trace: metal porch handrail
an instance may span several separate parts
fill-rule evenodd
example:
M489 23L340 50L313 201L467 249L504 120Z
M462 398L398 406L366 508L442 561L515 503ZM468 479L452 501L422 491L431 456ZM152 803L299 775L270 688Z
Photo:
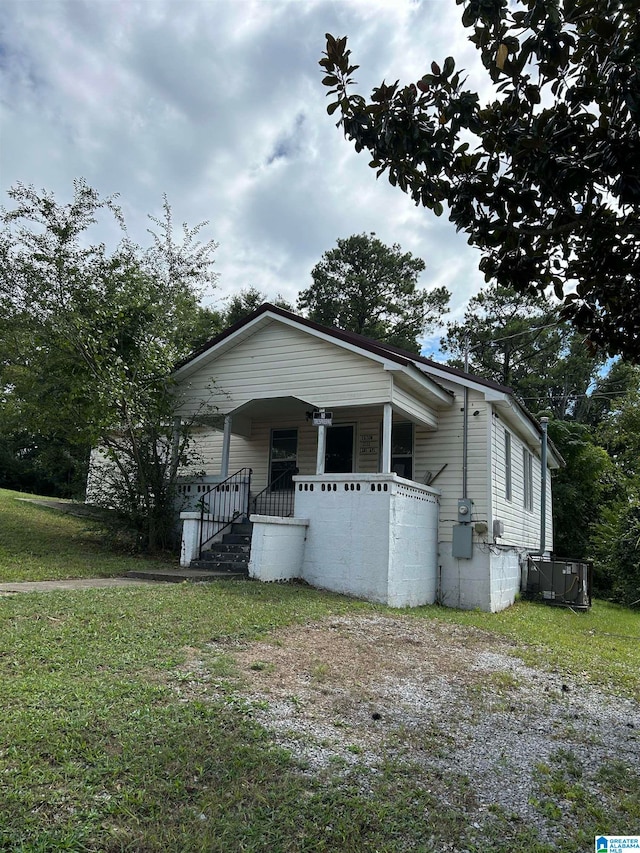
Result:
M261 505L262 514L284 517L288 517L292 514L293 510L291 503L291 495L292 489L281 489L273 490L275 485L283 482L294 474L298 473L298 469L284 471L279 475L268 483L266 487L254 496L251 501L251 506L254 514L259 514L257 509L259 499L265 500L264 496L268 493L267 506L268 511L265 511Z
M242 468L219 483L213 484L202 496L199 502L200 506L199 554L201 556L203 546L210 537L204 538L204 529L205 515L211 516L211 521L223 525L216 529L213 535L216 535L231 525L240 517L249 518L250 491L252 468ZM246 485L246 502L241 508L237 507L234 499L242 485ZM212 510L211 495L215 493L222 495L222 499Z

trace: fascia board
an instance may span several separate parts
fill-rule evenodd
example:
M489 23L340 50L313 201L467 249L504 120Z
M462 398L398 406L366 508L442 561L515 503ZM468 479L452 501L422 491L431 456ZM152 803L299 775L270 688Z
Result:
M487 400L492 399L487 394L497 394L505 397L503 392L488 387L485 384L474 381L472 377L454 375L444 370L425 365L419 368L420 372L427 375L431 375L449 383L476 390L485 395Z
M540 432L536 429L534 425L523 413L513 399L506 395L500 395L499 392L491 391L491 398L487 394L487 400L490 399L502 408L508 408L508 418L513 424L514 422L520 427L521 431L533 439L529 445L530 449L534 451L539 451L541 439ZM552 467L559 468L565 463L558 457L550 441L547 450L548 458L552 463Z
M409 386L411 386L427 392L438 399L438 401L447 405L452 405L454 400L453 396L443 388L433 381L420 370L412 366L404 366L394 363L384 364L384 369L389 372L401 374Z

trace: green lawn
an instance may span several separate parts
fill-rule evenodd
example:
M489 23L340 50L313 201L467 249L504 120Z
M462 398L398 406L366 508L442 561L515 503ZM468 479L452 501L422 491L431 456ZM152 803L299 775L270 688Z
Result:
M90 520L65 514L57 510L26 502L24 498L36 498L36 496L0 489L0 582L55 580L73 578L118 576L140 566L140 562L148 562L148 558L116 552L107 547L108 536L100 526ZM175 567L177 561L166 558L154 561L154 566Z
M613 693L630 697L640 702L640 609L631 610L605 601L596 600L589 612L575 612L569 609L537 603L521 602L497 614L453 610L442 608L420 608L419 613L459 624L478 627L507 638L514 643L514 652L526 663L533 666L544 665L548 670L571 674Z
M598 797L574 775L570 757L559 756L557 764L540 769L540 810L552 811L558 798L574 804L579 815L561 847L538 841L534 829L495 812L491 837L479 843L467 821L464 790L451 778L418 785L412 768L393 756L373 774L358 766L334 776L305 774L253 719L252 709L242 697L226 648L236 640L257 638L278 627L337 614L381 611L379 607L295 585L262 585L248 581L205 585L159 585L18 595L0 599L0 849L25 853L56 853L63 850L145 853L327 851L399 853L436 849L491 853L582 853L590 830L602 825L603 815L620 819L620 831L634 832L640 824L640 777L612 765L605 767ZM521 602L502 614L461 613L433 607L411 611L414 619L442 619L472 625L509 638L519 657L632 696L640 697L640 616L600 602L587 615ZM20 502L2 492L0 566L17 578L44 578L125 572L132 558L111 554L85 522ZM176 691L189 650L195 650L208 667L210 698L186 699ZM26 557L19 547L33 544Z

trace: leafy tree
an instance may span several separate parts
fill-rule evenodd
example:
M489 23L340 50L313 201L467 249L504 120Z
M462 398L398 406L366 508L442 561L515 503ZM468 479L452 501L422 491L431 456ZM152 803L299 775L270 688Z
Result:
M442 351L452 354L448 362L459 367L463 367L467 346L470 372L511 387L533 412L548 410L557 418L563 419L574 414L577 406L584 398L603 360L591 354L584 344L583 337L558 317L557 309L546 296L535 293L519 294L513 289L494 284L487 287L470 300L462 322L448 324L446 337L441 340Z
M600 441L607 450L625 476L632 480L640 479L640 384L636 384L623 396L613 401L610 410L602 421L597 433ZM636 377L640 376L640 372L636 372Z
M602 520L593 528L592 549L597 573L596 577L604 583L606 591L615 601L630 606L640 604L640 492L637 488L627 494L624 499L604 508Z
M332 100L327 112L340 114L339 124L358 151L365 149L371 154L370 166L438 216L448 207L449 219L483 254L480 266L488 280L524 293L552 286L563 303L563 314L598 347L637 361L640 357L640 133L640 71L637 63L640 35L637 0L455 0L464 7L461 23L472 30L470 40L479 52L493 91L490 102L482 105L477 93L469 89L452 56L431 65L430 72L407 86L379 84L369 100L350 91L355 69L345 39L327 34L326 52L320 62Z
M298 308L307 312L309 318L319 323L355 332L418 353L420 348L417 340L448 310L449 292L444 286L428 291L417 286L418 276L425 268L424 261L407 253L403 253L399 245L386 246L374 235L361 234L337 240L337 247L324 253L322 260L312 269L313 284L298 295Z
M268 295L251 286L228 298L226 309L223 314L224 326L229 326L241 320L246 316L251 313L264 303L270 301L275 305L286 310L293 310L293 306L278 293L274 300L268 300Z
M602 507L597 523L592 528L591 544L598 576L614 599L625 604L640 603L640 373L637 368L631 374L627 373L625 379L635 376L624 395L612 400L608 398L609 411L605 414L596 432L597 439L606 449L616 469L619 485L616 496ZM626 373L617 369L613 382L619 382L619 376Z
M87 232L100 215L108 214L125 227L114 197L104 199L82 181L76 181L73 202L59 205L52 194L19 184L8 193L16 205L12 211L3 211L2 258L0 273L0 313L10 334L4 341L0 363L3 411L47 448L62 443L82 454L99 445L110 464L103 471L100 485L105 503L117 507L135 528L142 545L151 549L168 544L173 520L173 488L179 462L189 447L189 425L175 433L174 414L179 403L167 378L174 363L190 350L194 332L201 320L198 298L202 287L213 282L212 262L213 242L199 243L199 228L184 228L181 242L174 239L170 208L165 199L163 219L154 219L153 244L144 250L124 238L111 254L102 243L89 245Z
M640 388L640 367L618 359L612 363L607 372L597 377L595 383L588 396L581 401L576 410L576 419L593 427L599 426L610 412L628 395Z
M554 551L560 556L581 559L590 559L592 555L592 534L594 526L603 520L603 511L610 502L618 500L620 493L619 479L614 464L604 448L598 445L588 427L574 422L551 419L548 426L549 436L564 458L566 466L553 474L553 490ZM601 588L607 584L605 576L599 578Z

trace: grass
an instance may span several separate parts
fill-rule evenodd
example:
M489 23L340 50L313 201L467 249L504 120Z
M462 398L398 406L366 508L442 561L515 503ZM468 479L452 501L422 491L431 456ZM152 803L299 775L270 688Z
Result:
M540 766L537 776L538 798L534 801L537 807L560 831L569 841L566 847L567 853L581 853L592 848L594 836L602 834L631 834L640 824L640 776L620 761L607 761L585 772L578 757L571 751L559 750L553 755L551 765ZM627 826L629 830L623 833L619 828Z
M626 696L640 702L640 613L605 601L596 600L589 612L575 612L569 609L522 601L497 614L489 614L477 611L459 611L437 607L420 608L415 612L416 618L436 618L451 623L476 627L506 638L513 643L513 652L526 663L532 666L542 666L550 671L573 676L613 693Z
M560 828L561 847L542 839L534 828L494 808L480 831L472 825L473 795L467 778L453 773L429 777L397 756L371 770L353 749L354 765L305 774L255 721L251 704L239 692L229 648L287 624L304 623L335 614L380 611L379 607L301 587L241 582L209 585L167 585L24 594L0 599L0 849L22 853L87 852L176 853L206 851L397 853L443 849L498 853L571 853L593 848L591 832L632 830L640 824L640 778L636 770L611 762L582 775L574 756L559 751L549 764L538 767L535 807L542 818ZM481 628L510 639L518 656L637 697L640 684L639 615L600 603L587 615L524 603L497 615L423 608L411 613L417 619L442 619ZM132 558L111 553L87 522L16 501L12 493L0 492L0 568L17 579L48 579L79 574L123 573ZM313 677L331 679L330 669L318 659Z
M57 510L24 501L37 496L0 489L0 582L38 581L74 578L118 576L139 567L141 562L148 562L149 558L118 552L105 547L107 535L101 526L87 519L64 514ZM152 560L155 567L175 567L176 561L169 557Z

